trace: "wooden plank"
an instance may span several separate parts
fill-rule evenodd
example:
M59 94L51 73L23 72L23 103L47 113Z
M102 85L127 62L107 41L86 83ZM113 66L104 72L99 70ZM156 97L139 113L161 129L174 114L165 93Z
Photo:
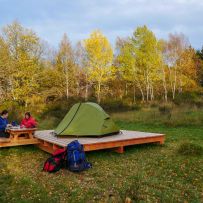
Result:
M85 144L84 147L85 151L89 151L103 149L113 148L123 146L127 146L139 144L152 143L157 143L162 144L164 143L164 139L163 136L159 136L155 137L149 137L141 138L129 139L120 141L104 142L92 144Z
M10 138L0 138L0 143L5 143L6 141L6 143L11 141Z
M33 133L35 132L36 128L28 128L12 129L13 128L5 130L9 133L10 133L10 138L8 140L2 141L0 143L0 147L5 147L18 146L23 145L38 144L39 142L39 140L38 139L33 137Z
M124 153L124 147L122 146L119 147L114 149L115 152L120 153Z
M38 140L39 142L37 145L38 147L44 151L49 152L47 153L52 153L57 149L62 148L64 147L57 146L51 143L44 142L43 140Z
M164 136L163 134L155 133L149 133L134 131L122 131L123 133L118 135L114 135L106 137L98 138L77 138L73 137L67 138L62 138L56 137L52 134L50 133L53 131L37 131L34 136L40 140L40 144L38 144L38 147L43 150L50 153L53 153L55 149L60 148L64 148L68 145L67 144L76 139L82 144L84 145L84 149L85 151L89 151L105 149L113 149L117 152L119 153L123 153L124 151L124 146L128 146L132 145L150 143L156 143L163 144L164 142Z
M106 149L113 149L117 152L119 153L123 153L124 151L124 147L127 146L138 144L151 143L156 143L163 144L164 142L164 136L163 134L155 133L150 133L134 131L130 131L122 130L120 134L103 137L89 138L82 137L78 138L74 137L69 137L63 138L57 137L50 133L54 132L52 131L36 131L34 136L35 138L34 139L29 136L25 137L19 137L17 136L17 140L14 135L12 136L11 137L9 142L0 142L0 147L16 146L30 144L37 144L39 148L50 153L52 153L57 149L66 147L68 143L72 141L77 139L80 143L84 145L84 150L87 151ZM18 134L20 132L16 132L17 135Z
M163 134L153 133L149 133L134 131L123 131L125 130L121 131L124 132L121 134L108 136L102 137L92 137L94 138L86 137L57 137L52 135L52 134L50 133L54 131L37 131L34 136L39 139L42 139L52 143L56 143L60 145L65 146L69 143L74 140L78 140L83 144L92 144L108 142L117 141L121 140L119 141L130 139L128 140L139 138L151 137L164 136Z
M15 146L26 145L35 144L39 144L39 140L34 138L35 139L21 139L15 142L15 141L8 142L0 143L0 148L3 147L10 147Z
M5 130L9 133L15 132L13 133L17 132L26 133L30 132L34 132L38 129L36 128L18 128L20 129L13 128L9 128Z

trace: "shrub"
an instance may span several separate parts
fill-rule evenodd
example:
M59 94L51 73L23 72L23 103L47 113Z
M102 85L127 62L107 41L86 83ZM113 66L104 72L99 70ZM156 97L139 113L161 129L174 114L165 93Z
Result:
M142 109L142 106L138 104L133 104L132 106L132 110L134 110L138 111Z
M0 111L5 110L3 109L7 109L9 112L9 121L14 121L14 120L18 122L22 119L24 115L25 109L23 106L16 102L12 101L6 101L2 104L1 105Z
M150 105L151 108L155 108L159 106L160 105L156 102L152 102Z
M182 92L184 93L177 94L173 102L177 105L184 104L182 103L189 104L195 104L196 101L199 101L200 95L198 93L194 92Z
M203 106L203 99L198 99L200 100L195 101L195 106L198 108L202 108Z
M172 105L170 104L162 104L164 105L160 105L159 108L159 112L163 114L171 115L172 109Z
M54 117L58 119L62 119L73 105L76 103L81 102L83 102L83 99L79 98L74 98L70 97L68 100L65 98L63 98L57 101L52 102L54 103L47 104L47 106L44 112L42 113L41 118L50 117Z
M129 106L127 106L124 104L123 103L121 100L110 100L103 102L100 104L104 110L108 111L109 112L115 112L120 111L129 110Z
M189 143L182 143L179 147L178 149L178 153L182 155L202 155L203 153L203 147L197 144Z

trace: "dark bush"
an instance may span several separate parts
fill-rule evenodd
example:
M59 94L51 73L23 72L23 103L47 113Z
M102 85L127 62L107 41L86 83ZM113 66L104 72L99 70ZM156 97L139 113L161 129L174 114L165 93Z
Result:
M48 104L44 112L42 113L41 118L50 117L54 117L58 119L62 119L74 104L79 102L83 102L84 100L80 98L74 98L70 97L68 100L65 98L59 100L52 103Z
M124 101L120 100L108 100L106 101L105 101L100 104L105 111L110 112L117 112L133 110L140 110L141 108L142 107L138 104L131 104L133 103L129 104L125 99Z
M150 105L151 108L155 108L159 106L160 105L156 102L152 102Z
M142 109L142 106L138 104L133 104L131 109L134 110L138 111Z
M182 155L202 155L203 153L203 147L197 144L189 143L184 143L180 145L178 149L178 153Z
M173 101L176 105L185 104L195 104L196 101L199 101L200 95L198 93L194 92L186 92L178 94L177 94L174 100Z
M170 104L162 104L164 105L160 105L159 108L159 112L163 114L171 115L172 109L172 105Z
M196 102L194 103L197 108L202 108L203 106L203 99L201 100L194 101Z
M24 115L25 109L26 108L22 106L18 103L13 101L6 101L2 104L1 105L0 111L5 110L3 109L7 109L9 113L9 121L15 121L20 122Z
M107 112L118 111L125 109L125 105L123 104L121 100L114 100L110 101L111 100L107 101L100 102L102 103L100 104L104 110L109 111Z

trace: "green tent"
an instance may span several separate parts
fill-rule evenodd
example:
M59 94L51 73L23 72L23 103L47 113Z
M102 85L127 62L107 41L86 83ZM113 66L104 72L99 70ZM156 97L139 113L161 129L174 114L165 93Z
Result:
M55 134L59 136L63 136L67 135L74 136L100 136L117 133L120 132L118 128L107 113L97 104L95 103L87 102L85 103L78 103L74 105L59 124L55 130Z

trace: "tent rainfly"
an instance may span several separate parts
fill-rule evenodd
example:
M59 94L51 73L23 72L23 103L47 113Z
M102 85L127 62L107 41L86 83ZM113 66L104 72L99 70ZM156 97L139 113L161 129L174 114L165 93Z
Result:
M79 136L77 137L86 136L97 137L111 134L115 134L119 132L118 128L110 117L98 104L90 102L85 102L87 103L78 103L74 105L59 124L55 130L55 134L62 137L63 136Z

